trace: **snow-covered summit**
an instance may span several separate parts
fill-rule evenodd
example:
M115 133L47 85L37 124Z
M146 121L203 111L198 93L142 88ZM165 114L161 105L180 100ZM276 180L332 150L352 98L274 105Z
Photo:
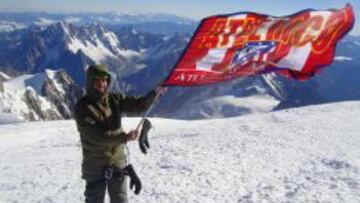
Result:
M151 149L146 156L140 153L137 142L129 142L130 159L142 181L143 189L139 195L128 192L130 202L156 202L160 203L177 202L304 202L346 202L353 203L360 202L360 124L360 102L343 102L297 108L262 114L222 119L191 121L151 118L154 127L149 133ZM0 161L2 169L0 173L0 202L83 202L84 182L81 178L81 150L78 133L74 121L58 121L54 122L40 122L2 125L0 129ZM124 118L123 123L125 130L134 129L141 118Z

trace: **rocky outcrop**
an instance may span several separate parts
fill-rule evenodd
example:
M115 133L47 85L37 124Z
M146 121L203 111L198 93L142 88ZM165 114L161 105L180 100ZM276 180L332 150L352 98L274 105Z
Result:
M72 111L78 98L82 95L82 91L75 83L70 76L63 71L53 72L55 71L46 71L46 76L41 91L44 96L53 104L64 119L68 119L72 118Z
M57 110L52 104L47 102L45 98L41 98L32 87L27 87L26 91L24 93L24 101L27 105L29 108L29 114L25 116L27 119L32 121L37 120L58 120L62 119L62 117Z

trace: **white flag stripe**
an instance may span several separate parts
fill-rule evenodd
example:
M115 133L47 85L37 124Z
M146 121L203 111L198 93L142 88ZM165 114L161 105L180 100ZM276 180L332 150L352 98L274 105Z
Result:
M213 49L209 50L208 54L200 60L201 61L196 62L196 69L203 70L211 70L214 64L219 63L221 63L224 58L226 53L228 49L226 48L216 48L218 49Z
M301 71L303 68L311 52L312 48L312 47L311 43L309 43L304 46L300 47L292 47L287 55L283 58L277 63L278 67L282 68L286 68L297 71Z

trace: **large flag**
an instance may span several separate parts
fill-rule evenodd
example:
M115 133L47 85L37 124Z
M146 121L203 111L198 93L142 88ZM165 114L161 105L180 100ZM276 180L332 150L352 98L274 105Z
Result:
M165 85L176 85L183 86L200 85L214 83L241 77L276 71L281 74L300 80L304 80L312 76L322 68L332 63L337 42L354 26L354 14L351 5L346 5L344 9L319 11L315 10L306 10L286 17L276 17L254 13L241 13L213 16L203 19L193 37L164 84Z

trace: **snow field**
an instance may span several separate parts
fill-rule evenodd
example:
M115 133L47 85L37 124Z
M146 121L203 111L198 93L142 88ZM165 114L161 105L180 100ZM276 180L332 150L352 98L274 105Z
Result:
M147 155L142 155L136 142L129 143L131 161L143 182L143 189L138 197L129 191L130 202L335 202L360 202L360 124L360 102L344 102L322 105L305 107L269 113L232 118L191 121L151 118L154 128L149 132L151 148ZM81 149L74 121L20 123L0 125L0 202L83 202L84 181L80 179ZM129 130L137 125L139 118L124 118L124 127Z

